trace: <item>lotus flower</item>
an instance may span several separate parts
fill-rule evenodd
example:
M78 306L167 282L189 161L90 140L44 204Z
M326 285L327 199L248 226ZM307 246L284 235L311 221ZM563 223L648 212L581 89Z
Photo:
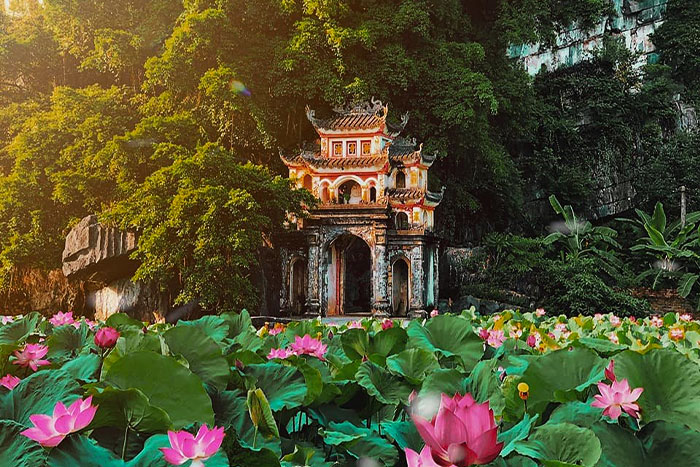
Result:
M634 418L639 419L639 406L635 403L643 391L643 388L630 389L627 379L619 381L613 381L611 385L607 385L603 383L598 383L598 389L600 394L594 396L595 400L591 405L595 407L604 409L603 414L608 416L612 419L616 421L623 411L624 411Z
M609 320L611 324L615 327L619 327L620 326L622 322L620 318L613 314L611 314Z
M478 332L479 337L483 340L487 340L489 336L489 330L484 328L480 328Z
M537 308L535 312L535 314L537 317L541 317L545 315L546 313L544 309L542 308Z
M359 321L352 321L347 324L347 328L350 329L356 328L357 329L362 329L364 328L361 322Z
M527 339L526 342L529 347L534 348L538 346L540 342L540 338L539 334L530 334Z
M433 318L439 315L439 310L437 309L435 309L430 312L430 317Z
M394 324L392 320L387 318L383 322L382 320L381 326L382 330L386 330L391 328L395 325Z
M64 312L58 312L51 318L49 320L52 325L56 327L64 325L71 325L75 323L72 312L62 313Z
M12 375L8 374L7 375L1 378L0 379L0 386L3 386L9 390L12 390L21 380L21 379Z
M281 359L285 359L292 355L294 355L294 353L286 349L280 348L276 349L271 349L268 355L267 356L268 360L271 360L276 358Z
M517 339L522 336L523 332L521 328L517 327L513 328L512 328L509 333L509 336L514 339Z
M652 326L660 328L661 326L662 328L664 324L662 319L658 316L652 316L650 321Z
M41 359L48 353L48 347L40 344L26 344L22 351L13 351L16 358L12 363L18 365L25 367L30 367L33 371L37 371L40 366L50 365L49 360Z
M419 454L409 448L406 448L405 453L408 467L441 467L433 459L430 447L426 445Z
M94 339L95 344L104 349L113 347L116 343L120 336L120 334L115 328L109 327L103 327L96 332Z
M429 449L434 464L430 463L423 450L419 458L407 451L407 460L415 465L434 466L451 466L462 467L477 464L487 464L497 457L502 449L503 443L497 443L498 429L495 423L493 412L489 407L488 401L478 405L469 393L464 396L457 394L451 399L442 393L439 410L431 422L427 420L413 411L411 416L418 431ZM415 463L416 459L420 459L422 463Z
M614 360L611 360L609 364L606 368L605 371L605 378L612 382L616 381L616 377L614 373Z
M692 321L692 315L687 313L686 313L679 315L680 320L683 321L688 322Z
M499 348L505 342L506 338L502 330L491 330L487 339L488 345L495 348Z
M167 462L173 465L181 465L188 460L192 461L190 467L203 467L205 461L217 453L225 436L223 427L216 427L209 429L206 425L202 425L195 436L188 432L183 430L176 432L168 431L168 436L170 443L170 447L166 448L159 448Z
M43 446L48 447L56 447L68 434L79 431L88 426L94 417L98 407L91 404L92 400L92 396L85 399L79 399L74 402L67 408L60 401L55 405L52 416L44 414L34 414L29 417L34 426L21 432L21 434L29 438L38 442Z
M683 340L685 337L685 331L683 327L675 327L669 330L669 337L671 340L678 341Z
M615 344L619 344L619 339L618 335L614 332L611 332L608 337L611 342Z
M297 355L305 355L303 354L314 356L324 361L324 356L327 350L327 346L322 343L320 339L313 339L308 333L302 338L295 336L295 342L290 345L290 350Z
M284 331L284 325L280 323L274 323L276 324L272 328L268 330L269 335L273 335L271 336L277 335Z
M14 320L13 316L0 316L0 322L4 325L13 322Z

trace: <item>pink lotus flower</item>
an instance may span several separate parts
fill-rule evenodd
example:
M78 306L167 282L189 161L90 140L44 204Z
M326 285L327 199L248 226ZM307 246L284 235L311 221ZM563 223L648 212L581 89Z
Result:
M628 317L628 319L631 323L636 324L637 324L637 318L633 316L629 316L631 317Z
M408 467L442 467L434 461L430 447L426 444L419 455L417 452L416 452L409 448L405 448L405 453Z
M477 404L470 394L463 396L456 394L452 399L442 394L439 410L433 420L429 421L412 411L411 417L419 433L429 448L434 464L430 464L427 453L424 457L424 449L419 458L407 451L407 460L415 465L434 466L463 466L487 464L497 457L502 449L503 443L497 443L498 429L495 423L493 412L489 407L489 403ZM422 463L415 463L416 459L420 459Z
M165 460L172 465L181 465L191 459L190 467L203 467L205 461L217 453L225 436L223 427L216 427L209 429L206 425L202 425L195 436L188 432L183 430L176 432L168 431L168 436L171 447L165 448L159 448L163 454Z
M600 313L595 313L593 317L595 321L596 320L601 320L603 319L603 315Z
M284 327L285 326L280 323L275 323L275 325L268 331L269 335L274 336L279 334L283 332L284 331Z
M611 324L615 327L616 327L620 326L622 322L620 318L613 314L611 314L609 320Z
M540 342L540 338L539 334L532 334L530 335L529 335L526 341L527 345L531 347L532 348L534 348L538 346Z
M60 401L55 405L52 416L41 414L36 414L29 416L34 426L21 432L21 434L29 438L38 442L43 446L48 447L56 447L68 434L79 431L88 426L94 417L98 407L91 404L92 400L92 396L85 399L79 399L74 402L67 408Z
M681 321L689 322L692 321L692 315L685 313L686 314L681 314L679 317Z
M56 327L64 325L71 325L75 323L72 312L62 313L64 312L58 312L49 320L52 325Z
M608 337L611 342L615 344L619 344L619 339L618 335L614 332L611 332Z
M120 334L115 328L109 327L103 327L98 330L95 335L94 340L95 344L104 349L113 347L116 343L120 336Z
M545 315L546 313L544 309L542 308L538 308L535 310L535 314L537 317L541 317Z
M94 328L99 324L95 321L93 321L86 318L84 321L90 330L94 330Z
M512 328L509 333L509 336L514 339L517 339L522 336L523 332L521 328Z
M26 344L22 351L13 351L16 358L12 363L18 365L25 367L30 367L33 371L37 371L40 366L50 365L49 360L41 359L48 353L48 347L40 344Z
M487 340L489 336L489 330L484 328L480 328L478 332L479 337L483 340Z
M12 316L0 316L0 322L4 325L10 323L14 321L14 317Z
M561 333L565 332L568 330L567 325L566 323L559 323L555 324L555 331Z
M685 331L683 327L674 327L669 330L669 337L670 339L675 341L679 341L685 338Z
M663 327L664 324L662 319L658 316L652 316L650 321L652 326L657 327Z
M21 380L21 379L12 375L8 374L7 375L1 378L0 379L0 386L3 386L9 390L12 390Z
M290 345L290 350L297 355L305 355L303 354L314 356L324 361L324 356L327 350L327 346L320 341L321 340L313 339L308 333L302 338L295 336L295 342Z
M360 321L352 321L347 324L347 328L350 329L354 329L352 328L359 329L365 329Z
M294 355L294 353L286 349L280 348L278 349L271 349L268 355L267 356L268 360L271 360L276 358L281 359L285 359L292 355Z
M491 330L488 337L487 341L488 345L494 348L499 348L505 342L506 338L502 330Z
M616 381L616 377L614 373L614 360L611 359L611 360L608 366L606 367L605 372L605 376L609 381L614 382Z
M391 328L395 325L394 324L392 320L387 318L381 324L381 326L382 330L386 330Z
M591 405L595 407L604 409L603 415L609 416L612 420L617 420L623 410L635 419L639 419L639 406L635 403L643 391L643 388L630 389L627 379L619 381L613 381L611 385L607 385L603 383L597 384L600 394L594 396L595 400Z
M430 312L430 317L433 318L439 315L439 310L437 309L435 309Z

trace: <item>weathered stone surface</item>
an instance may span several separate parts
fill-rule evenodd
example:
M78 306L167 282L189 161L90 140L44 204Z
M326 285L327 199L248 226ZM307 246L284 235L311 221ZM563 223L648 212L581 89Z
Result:
M74 311L78 314L82 314L83 306L85 297L82 284L69 282L60 270L44 271L32 269L15 270L12 275L7 293L3 293L0 299L0 314L25 314L32 311L37 311L49 317L58 311Z
M542 67L552 70L562 66L571 66L585 59L591 51L601 46L604 36L611 35L622 38L629 49L640 54L639 65L654 59L655 48L651 40L651 35L662 23L668 0L614 0L614 14L603 18L592 30L584 30L574 25L557 35L553 48L547 48L539 44L525 44L513 45L508 49L509 56L519 59L531 75L537 74Z
M70 279L78 278L99 283L107 283L115 279L130 275L135 269L136 263L129 259L129 255L137 248L137 235L132 232L126 232L99 224L96 216L92 215L82 219L67 235L63 255L63 274Z
M119 312L128 314L133 317L144 321L155 322L164 322L168 307L167 297L154 286L143 282L133 282L128 278L122 278L112 282L105 287L88 292L86 298L86 308L94 313L96 319L105 320L111 315Z

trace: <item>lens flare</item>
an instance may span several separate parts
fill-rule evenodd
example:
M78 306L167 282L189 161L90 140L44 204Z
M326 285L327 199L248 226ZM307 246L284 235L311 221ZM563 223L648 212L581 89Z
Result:
M250 90L241 82L236 80L232 80L234 81L231 81L231 88L236 94L241 95L248 97L252 94Z

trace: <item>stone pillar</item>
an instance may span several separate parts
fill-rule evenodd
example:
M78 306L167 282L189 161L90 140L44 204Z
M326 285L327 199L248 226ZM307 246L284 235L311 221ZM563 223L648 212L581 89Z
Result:
M433 306L435 309L437 308L440 296L439 295L439 258L439 242L437 241L432 245L433 251L433 271L434 275L433 284L433 293L435 302L434 302Z
M388 285L389 281L388 276L389 267L387 245L386 227L377 227L375 235L375 245L373 254L372 269L372 314L376 317L386 317L390 316L390 305Z
M322 278L320 273L321 267L321 248L317 231L312 231L307 235L308 253L308 259L307 304L307 313L316 316L320 314L321 306L321 299L320 295Z
M280 253L281 280L280 301L280 311L284 314L291 313L289 292L290 288L289 279L290 276L289 271L290 259L291 255L289 249L282 247Z
M426 254L425 245L422 243L413 247L411 253L411 265L412 275L411 288L412 292L411 296L409 314L410 317L420 317L426 315L425 308L426 305L425 300L426 295L425 291L426 277L424 254Z

